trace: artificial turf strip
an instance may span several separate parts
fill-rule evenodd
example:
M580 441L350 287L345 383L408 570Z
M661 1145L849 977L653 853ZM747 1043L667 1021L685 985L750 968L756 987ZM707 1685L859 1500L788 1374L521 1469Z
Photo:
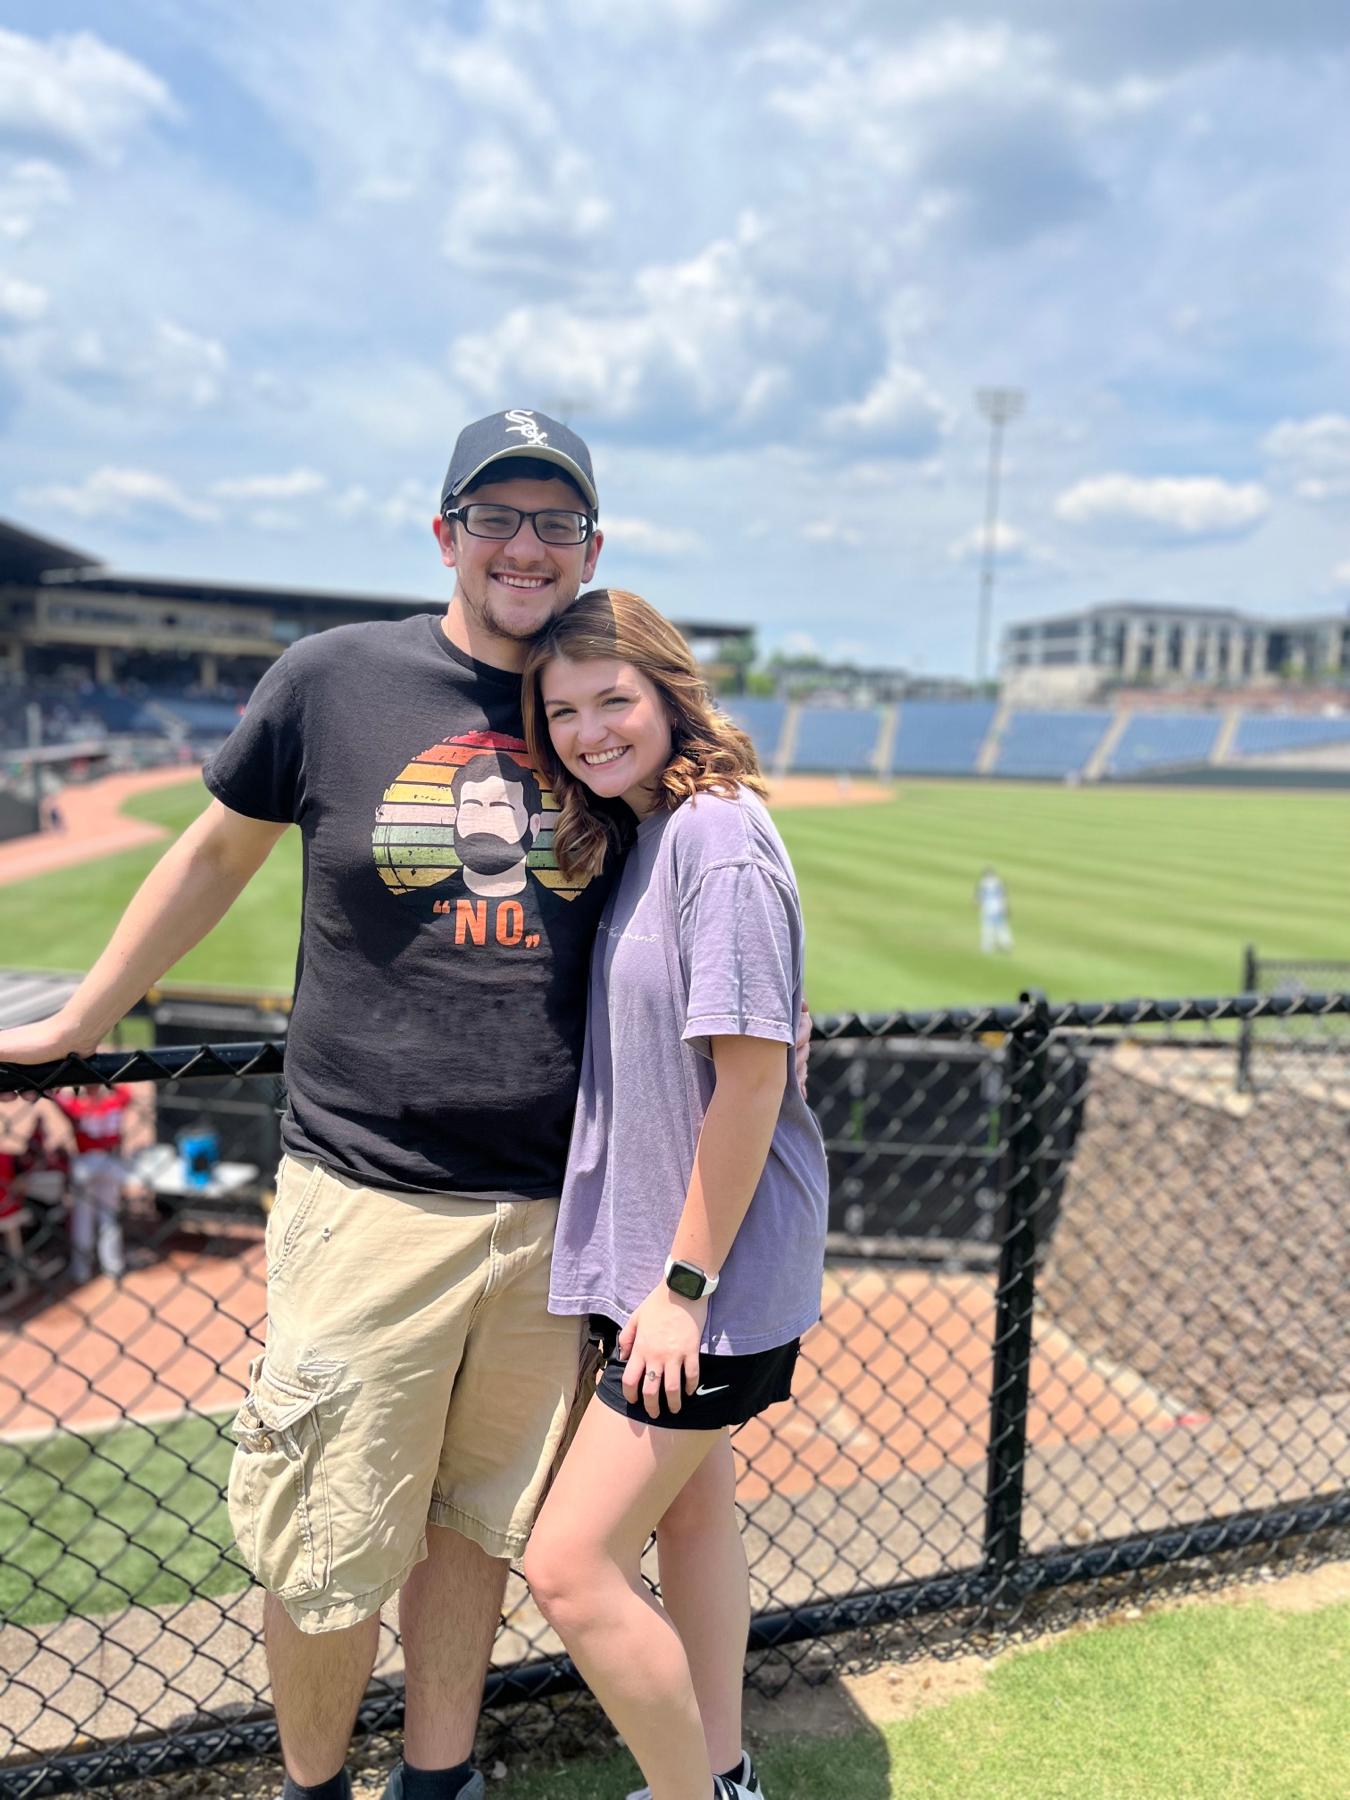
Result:
M223 1421L191 1417L155 1427L126 1426L99 1433L56 1433L42 1441L0 1446L0 1618L25 1626L49 1623L72 1614L94 1618L137 1605L176 1604L198 1596L222 1595L247 1587L250 1578L237 1558L223 1494L234 1442L223 1434Z
M1030 986L1063 1000L1225 993L1239 989L1242 947L1253 940L1267 957L1349 960L1350 803L1339 793L1142 788L1130 789L901 780L888 803L781 810L775 815L796 866L807 923L808 995L816 1012L1006 1002ZM0 889L0 964L80 970L93 962L135 887L163 850L152 846ZM299 834L288 833L223 922L172 971L176 980L289 990L294 970L300 886ZM984 862L997 865L1008 884L1016 946L1013 956L981 957L972 891ZM126 810L180 831L202 808L203 790L190 785L138 797Z
M1350 1604L1333 1605L1307 1614L1279 1613L1257 1600L1236 1604L1203 1604L1096 1627L1011 1655L992 1668L985 1691L950 1700L909 1719L831 1739L766 1739L756 1753L766 1792L774 1800L810 1800L847 1795L860 1800L1327 1800L1350 1793ZM632 1764L617 1756L553 1772L515 1772L501 1790L504 1800L609 1800L634 1786Z

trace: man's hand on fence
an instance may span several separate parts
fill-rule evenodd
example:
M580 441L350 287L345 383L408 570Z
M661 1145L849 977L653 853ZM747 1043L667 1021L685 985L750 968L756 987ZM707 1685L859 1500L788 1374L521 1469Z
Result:
M71 1054L88 1055L95 1051L99 1038L98 1032L82 1026L62 1013L58 1013L46 1020L0 1032L0 1064L9 1063L29 1065L58 1061Z

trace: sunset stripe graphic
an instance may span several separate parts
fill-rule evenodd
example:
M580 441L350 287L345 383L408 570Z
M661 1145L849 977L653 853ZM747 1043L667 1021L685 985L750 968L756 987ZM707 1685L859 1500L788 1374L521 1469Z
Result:
M454 848L455 807L451 798L451 784L458 768L484 751L494 751L519 764L523 770L534 770L522 739L491 732L474 732L440 741L415 757L387 789L377 810L371 848L377 869L388 890L395 895L431 890L462 866ZM558 808L551 790L541 782L542 825L527 858L528 867L541 883L562 899L572 900L588 882L566 883L558 870L552 848L553 826Z

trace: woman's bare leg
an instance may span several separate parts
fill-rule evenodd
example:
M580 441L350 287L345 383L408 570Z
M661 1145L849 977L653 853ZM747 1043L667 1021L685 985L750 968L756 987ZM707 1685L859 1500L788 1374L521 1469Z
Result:
M728 1770L738 1765L742 1746L742 1692L750 1613L748 1569L735 1506L735 1464L730 1438L723 1432L711 1452L674 1499L656 1528L663 1605L679 1631L686 1652L713 1772Z
M718 1441L720 1434L653 1427L632 1422L597 1399L591 1403L534 1529L522 1566L538 1606L559 1634L580 1671L637 1760L655 1800L710 1800L712 1772L688 1660L677 1628L640 1579L640 1561L651 1531Z

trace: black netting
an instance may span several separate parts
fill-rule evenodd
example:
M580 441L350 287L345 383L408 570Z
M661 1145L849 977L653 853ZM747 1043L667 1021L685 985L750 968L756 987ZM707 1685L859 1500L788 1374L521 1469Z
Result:
M895 1646L886 1632L905 1621L907 1649L964 1642L1026 1622L1048 1590L1066 1588L1084 1607L1127 1574L1140 1586L1218 1551L1302 1541L1350 1523L1347 1139L1350 1134L1350 998L1283 988L1221 1001L1144 1002L827 1019L817 1026L810 1091L830 1148L832 1196L823 1321L805 1341L795 1400L739 1432L740 1494L756 1612L749 1678L763 1689ZM261 1604L231 1546L223 1499L232 1418L265 1322L263 1225L277 1146L280 1044L106 1055L44 1071L0 1070L1 1171L0 1576L0 1794L25 1794L273 1748L260 1637ZM513 1575L489 1688L489 1729L501 1741L609 1742L557 1644ZM116 1207L82 1189L57 1088L103 1092L133 1084ZM398 1721L400 1646L390 1628L361 1724L369 1731Z

